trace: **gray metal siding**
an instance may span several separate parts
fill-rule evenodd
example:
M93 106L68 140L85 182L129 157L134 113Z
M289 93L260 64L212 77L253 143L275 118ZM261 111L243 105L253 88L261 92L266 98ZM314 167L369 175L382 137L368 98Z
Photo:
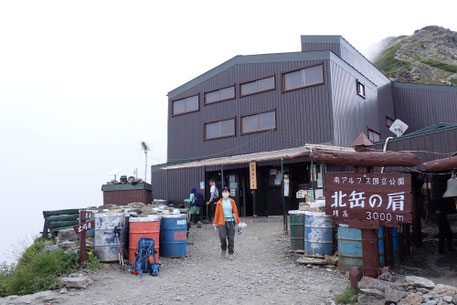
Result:
M167 179L168 181L168 190L169 202L179 204L183 204L183 200L188 198L190 193L190 188L194 187L198 190L200 185L200 181L205 181L205 173L204 168L190 168L186 169L164 171L162 170L152 172L153 199L167 199Z
M336 55L341 56L341 47L340 49L341 44L340 43L322 42L302 42L301 44L301 48L303 52L316 51L329 50L336 54Z
M432 85L422 85L395 83L394 81L393 94L395 102L395 110L396 118L400 119L409 125L408 132L414 131L440 122L457 123L457 88L449 88Z
M313 61L297 61L243 64L234 66L175 97L174 100L200 93L200 111L173 117L169 114L168 131L168 162L179 160L208 157L223 156L260 151L266 151L299 146L308 143L326 143L333 142L332 107L331 109L329 60L317 60ZM282 92L282 73L319 63L324 63L324 84L288 92ZM277 119L277 130L244 135L240 135L240 116L265 111L276 109ZM236 117L236 137L226 138L204 141L204 122ZM276 90L243 97L239 97L239 84L248 81L273 75L274 73L276 78ZM204 92L228 86L236 84L236 99L204 106L203 101ZM171 115L171 99L168 106Z
M356 86L356 78L352 75L348 73L341 67L335 63L331 61L332 100L333 98L333 117L335 137L335 144L343 146L351 146L352 143L362 132L366 134L368 127L376 131L380 132L378 101L378 96L377 89L367 85L365 86L366 92L366 97L365 99L357 95Z
M457 152L457 128L454 129L441 131L409 138L396 140L394 139L388 143L387 150L390 151L404 151L411 152L418 156L421 160L421 164L415 168L425 170L425 168L422 163L438 159L449 157L452 153ZM383 150L383 145L379 144L374 147L378 150ZM389 172L399 168L389 168Z

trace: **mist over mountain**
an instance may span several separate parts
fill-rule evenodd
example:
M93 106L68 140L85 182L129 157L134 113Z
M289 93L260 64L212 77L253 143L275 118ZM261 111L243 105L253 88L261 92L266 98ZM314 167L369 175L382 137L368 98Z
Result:
M390 78L395 81L457 86L457 33L439 26L428 26L416 31L411 35L407 36L389 37L385 39L378 44L381 51L374 57L373 62L376 66L379 69Z

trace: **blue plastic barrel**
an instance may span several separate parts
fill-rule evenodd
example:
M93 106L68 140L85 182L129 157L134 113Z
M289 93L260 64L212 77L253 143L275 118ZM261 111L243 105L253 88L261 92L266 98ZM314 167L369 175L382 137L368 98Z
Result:
M363 258L362 241L361 230L356 228L350 228L340 225L338 228L338 269L341 271L351 271L352 267L363 267Z
M378 230L378 247L379 259L379 263L380 267L383 267L385 265L385 261L384 244L384 230L382 226L380 226Z
M398 233L398 229L397 227L393 227L392 230L393 248L394 264L397 265L400 263L401 256L400 241L400 237Z
M333 227L332 216L326 215L322 212L311 212L307 211L305 214L305 237L304 235L305 243L305 255L314 256L318 256L331 255L333 251Z
M160 227L160 256L167 257L181 257L186 255L187 231L187 214L181 214L179 215L167 215L163 216Z

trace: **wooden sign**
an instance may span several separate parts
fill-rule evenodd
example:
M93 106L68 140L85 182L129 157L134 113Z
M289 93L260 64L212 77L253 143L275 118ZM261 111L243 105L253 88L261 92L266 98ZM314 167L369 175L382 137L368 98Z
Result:
M85 222L74 226L73 229L74 227L75 232L79 234L80 233L85 232L94 228L95 222L96 221L93 220Z
M257 185L256 170L256 162L250 162L249 165L249 169L250 185L250 189L257 189Z
M411 178L410 174L405 173L399 174L369 174L347 173L326 173L326 186L325 190L326 204L325 211L327 215L332 215L337 223L349 224L351 226L361 228L377 228L381 225L386 226L394 226L404 223L412 223L412 209Z
M86 264L86 231L90 230L90 229L94 228L94 220L86 221L89 220L92 216L92 212L88 211L80 211L80 219L81 223L75 226L74 227L75 232L80 235L80 258L79 262L82 266Z

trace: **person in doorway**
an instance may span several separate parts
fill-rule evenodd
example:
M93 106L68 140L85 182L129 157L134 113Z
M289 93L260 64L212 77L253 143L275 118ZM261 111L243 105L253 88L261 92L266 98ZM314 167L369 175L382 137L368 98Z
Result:
M228 259L233 260L234 258L234 247L235 225L241 222L240 221L235 201L229 197L230 193L228 188L224 187L222 194L222 198L217 202L214 219L213 226L219 230L219 236L221 244L221 256L225 256L227 249L227 241L228 243L228 252L229 254Z
M190 190L189 203L190 207L191 207L189 212L191 216L191 220L193 220L194 225L197 224L197 220L199 225L198 227L201 227L200 222L200 215L201 213L200 208L197 201L198 201L198 195L195 188L193 186Z
M208 202L206 203L207 207L207 213L208 221L210 222L214 213L219 197L219 192L216 186L216 183L214 179L210 179L209 181L210 187L210 198Z
M447 211L446 202L438 196L432 196L434 197L431 202L431 210L434 221L437 223L439 230L439 253L442 254L444 253L445 239L447 242L447 247L448 251L453 252L455 251L452 240L452 233L447 217Z

